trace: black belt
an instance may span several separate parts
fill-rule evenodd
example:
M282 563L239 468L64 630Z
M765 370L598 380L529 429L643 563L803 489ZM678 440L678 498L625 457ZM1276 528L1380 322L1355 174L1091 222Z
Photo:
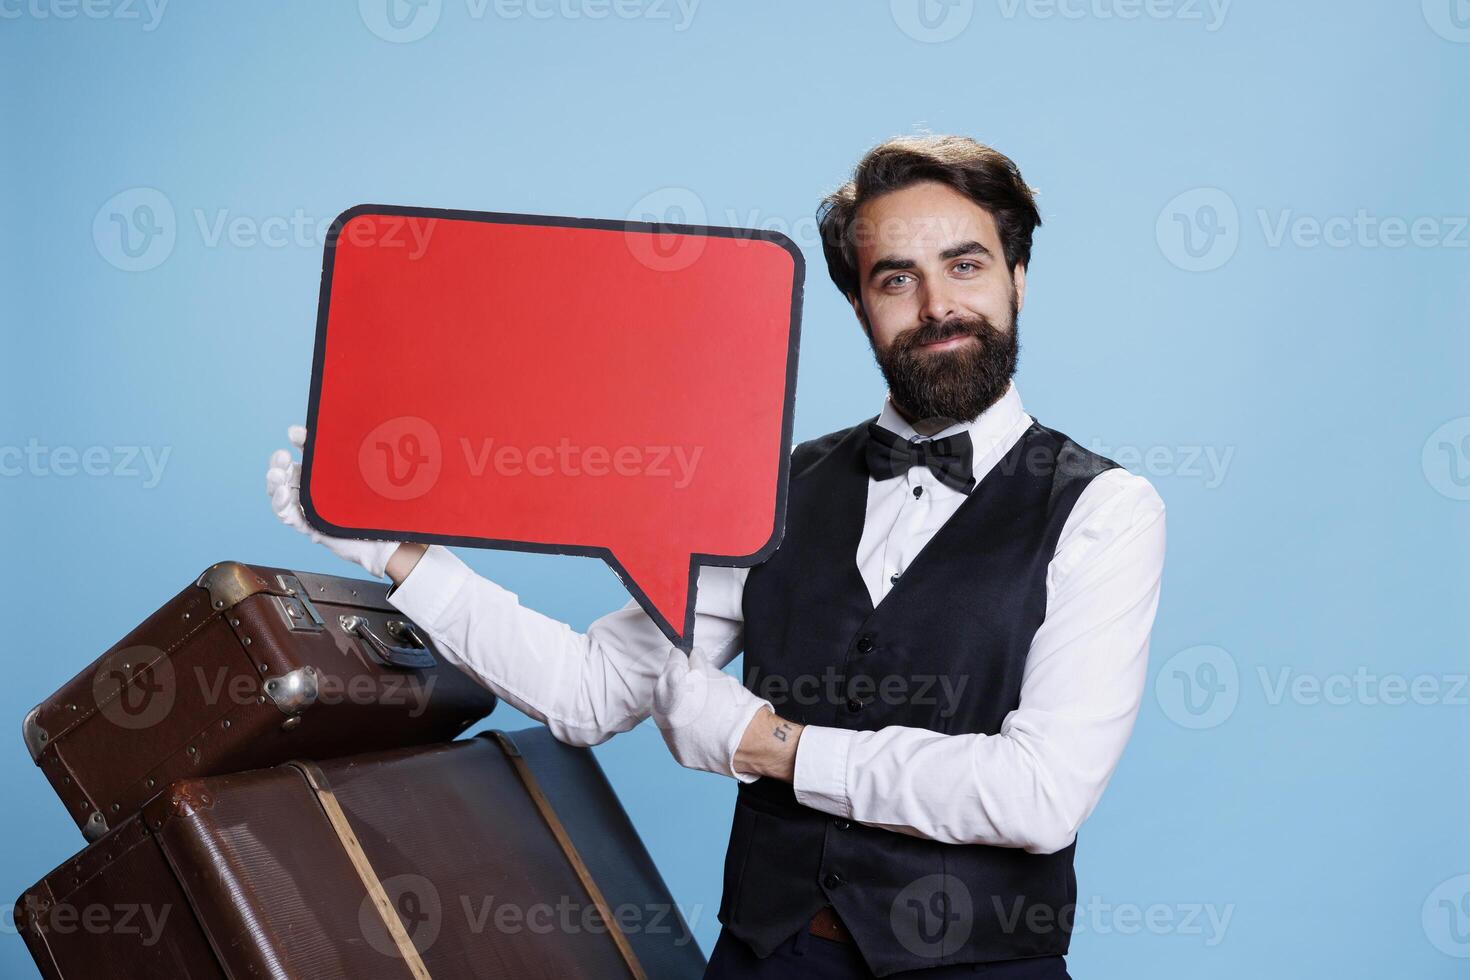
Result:
M822 938L845 943L853 943L852 937L832 906L824 906L810 920L808 930L811 934Z

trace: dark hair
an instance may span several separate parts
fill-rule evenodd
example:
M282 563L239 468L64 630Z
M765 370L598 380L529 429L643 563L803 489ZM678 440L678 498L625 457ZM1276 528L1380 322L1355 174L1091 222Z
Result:
M998 151L968 137L948 135L916 135L891 138L870 150L858 164L851 179L823 200L816 214L830 276L838 288L847 296L859 296L859 276L851 227L862 204L876 197L927 180L939 181L962 193L991 214L996 223L1008 267L1029 266L1033 230L1042 223L1031 188L1026 185L1013 161Z

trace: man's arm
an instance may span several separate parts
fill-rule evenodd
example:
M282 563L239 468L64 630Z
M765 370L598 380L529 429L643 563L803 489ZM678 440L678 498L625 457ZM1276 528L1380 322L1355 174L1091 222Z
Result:
M738 773L790 782L794 779L799 740L806 726L778 716L770 708L762 708L748 726L733 757L733 767Z
M1165 543L1164 505L1147 481L1117 469L1096 477L1073 510L1050 568L1047 616L1029 651L1018 708L1007 715L998 734L947 735L902 725L866 732L815 726L799 727L762 711L750 724L734 759L738 771L792 780L798 802L872 826L951 843L983 843L1048 854L1066 847L1094 808L1124 749L1145 690L1149 639L1159 598Z
M634 600L593 622L585 634L520 604L517 595L476 573L448 549L434 544L417 555L404 544L389 560L387 572L396 582L387 595L390 602L429 634L447 658L517 709L546 724L557 740L576 745L594 745L635 726L650 714L654 686L667 659L669 641ZM694 638L720 666L732 659L743 645L742 591L747 569L704 565L699 574Z
M547 724L556 738L576 745L594 744L632 727L652 711L653 690L669 647L661 632L633 601L594 622L586 634L520 605L516 595L481 577L443 546L355 539L323 534L307 524L300 502L301 465L288 449L278 449L268 460L265 488L277 519L375 576L387 575L394 581L387 598L431 636L446 659L523 712ZM701 568L695 613L694 638L725 665L743 643L742 593L747 570L724 567ZM302 425L288 427L288 438L294 450L303 450L308 430Z

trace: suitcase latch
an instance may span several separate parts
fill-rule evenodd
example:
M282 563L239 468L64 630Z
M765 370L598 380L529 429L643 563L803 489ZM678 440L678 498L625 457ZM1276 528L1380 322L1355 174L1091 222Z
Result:
M290 630L297 632L322 632L325 628L325 624L308 595L307 591L296 576L288 574L277 575L279 585L291 594L286 596L273 596L274 604Z

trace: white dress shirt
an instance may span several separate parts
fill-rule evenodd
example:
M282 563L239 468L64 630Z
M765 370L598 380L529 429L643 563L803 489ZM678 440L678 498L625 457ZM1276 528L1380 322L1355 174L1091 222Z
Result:
M1046 615L1029 648L1018 707L1007 715L998 734L951 735L902 726L863 731L808 725L798 741L794 780L795 799L807 806L872 826L951 843L981 843L1049 853L1066 847L1094 808L1125 747L1145 691L1149 639L1159 598L1165 543L1164 504L1147 480L1119 468L1098 474L1077 499L1048 566ZM635 726L650 714L653 688L667 657L669 641L634 601L594 621L585 634L519 604L517 595L477 574L449 550L434 544L388 599L428 632L446 657L521 711L546 724L560 741L592 745ZM869 481L865 522L855 559L875 606L922 548L967 497L941 483L922 465L896 478ZM703 565L699 573L693 641L722 668L740 653L743 643L742 595L748 569ZM1020 438L1031 422L1014 387L973 421L954 424L931 438L969 431L977 484ZM907 439L921 438L886 399L878 423Z

